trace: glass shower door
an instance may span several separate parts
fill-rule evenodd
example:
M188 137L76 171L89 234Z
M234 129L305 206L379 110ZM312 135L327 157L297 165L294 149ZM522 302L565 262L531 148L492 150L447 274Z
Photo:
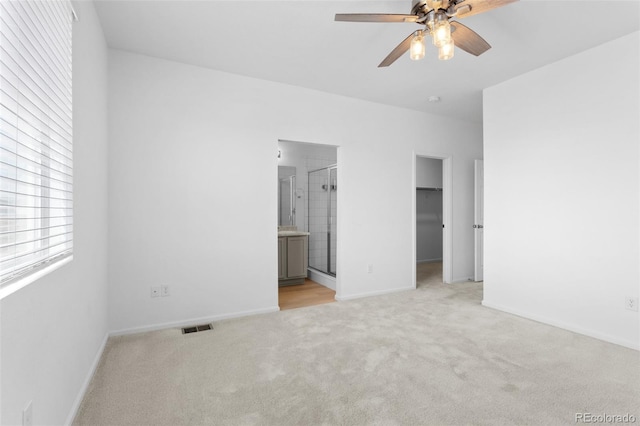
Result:
M329 195L329 236L328 271L330 274L335 276L336 272L336 258L337 236L337 167L329 168L329 180L330 184Z
M308 179L308 205L309 247L309 266L320 271L327 272L327 259L326 255L327 247L327 205L328 201L327 182L327 169L321 169L315 171L309 172Z
M309 266L324 273L335 276L336 270L337 222L336 218L337 206L336 202L337 188L337 170L336 166L332 166L310 172L308 176L308 224L310 233L309 240Z

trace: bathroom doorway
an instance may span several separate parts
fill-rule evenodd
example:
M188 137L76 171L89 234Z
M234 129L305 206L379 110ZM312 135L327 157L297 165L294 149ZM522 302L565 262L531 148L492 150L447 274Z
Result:
M434 285L451 282L451 196L450 192L451 172L451 159L447 157L416 155L414 166L415 189L414 208L414 258L416 287L427 285Z
M308 233L307 266L307 277L301 285L279 286L279 304L281 309L308 306L335 300L337 265L337 195L338 185L337 146L278 140L279 155L278 160L278 227L288 226L297 231Z

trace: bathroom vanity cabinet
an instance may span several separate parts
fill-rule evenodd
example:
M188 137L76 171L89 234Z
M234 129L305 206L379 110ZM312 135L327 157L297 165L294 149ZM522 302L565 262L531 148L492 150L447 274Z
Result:
M278 236L278 272L279 286L299 284L302 284L307 276L308 258L308 237L307 233L299 233L298 235L282 236Z

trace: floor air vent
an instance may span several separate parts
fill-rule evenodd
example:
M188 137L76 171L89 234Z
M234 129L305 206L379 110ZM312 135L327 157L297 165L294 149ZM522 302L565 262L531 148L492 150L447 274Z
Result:
M214 328L209 324L203 324L205 325L201 325L186 327L182 328L182 334L194 333L197 332L209 330L211 330Z

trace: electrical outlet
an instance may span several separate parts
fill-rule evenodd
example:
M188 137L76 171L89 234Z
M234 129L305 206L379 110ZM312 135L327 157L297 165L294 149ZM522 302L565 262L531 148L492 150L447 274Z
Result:
M22 422L22 426L33 426L33 418L32 405L32 401L29 401L29 402L23 411Z
M168 285L162 285L161 288L161 296L164 297L170 296L170 290Z
M161 289L160 286L152 286L151 289L151 298L160 297L161 293Z
M373 273L373 265L371 264L369 264L367 270L367 271L369 274Z
M625 307L628 311L629 310L638 312L638 298L630 297L632 296L627 296L625 299Z

